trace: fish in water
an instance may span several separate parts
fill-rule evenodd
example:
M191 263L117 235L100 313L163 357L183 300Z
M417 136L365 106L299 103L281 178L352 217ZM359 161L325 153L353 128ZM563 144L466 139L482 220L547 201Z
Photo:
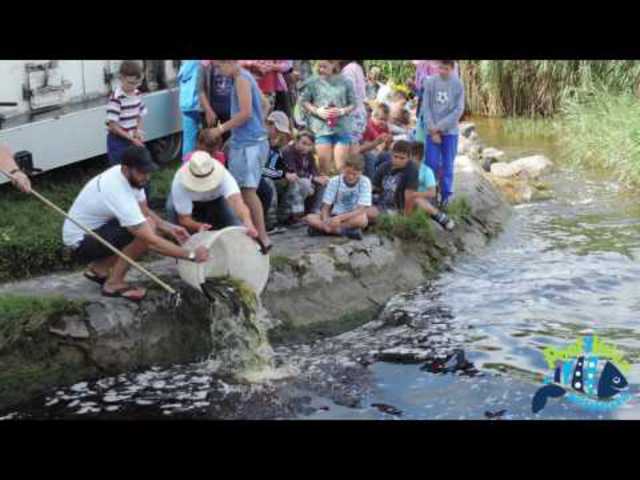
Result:
M421 370L436 374L443 373L453 373L461 371L466 375L470 376L474 376L479 372L475 369L474 364L468 361L463 350L457 350L451 355L443 360L436 360L427 361L421 368Z
M376 408L380 411L382 412L390 415L401 416L403 412L395 407L392 406L387 404L381 403L374 403L370 405Z
M485 417L489 419L496 418L498 419L506 414L507 411L508 410L504 409L499 411L493 412L489 411L485 411Z
M609 361L591 354L587 354L573 359L557 362L554 372L553 381L540 388L535 394L532 403L532 413L537 413L545 407L548 399L561 397L566 394L568 389L597 401L607 401L627 389L628 383L625 377L615 365Z

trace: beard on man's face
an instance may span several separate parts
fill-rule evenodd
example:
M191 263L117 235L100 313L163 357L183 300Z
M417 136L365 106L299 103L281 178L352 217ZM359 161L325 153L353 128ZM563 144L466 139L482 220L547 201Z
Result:
M126 176L128 177L126 177L132 187L137 189L141 189L145 187L148 183L148 180L141 180L143 181L136 180L131 172Z

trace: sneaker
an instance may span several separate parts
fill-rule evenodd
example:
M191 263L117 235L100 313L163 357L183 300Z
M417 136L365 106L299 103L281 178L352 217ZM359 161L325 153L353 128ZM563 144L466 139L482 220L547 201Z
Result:
M438 208L442 211L446 212L446 210L448 207L450 203L450 199L448 198L443 200L442 199L439 201L439 205Z
M314 237L321 236L325 235L325 233L313 227L309 226L307 230L307 232L310 237Z
M438 223L447 231L452 231L455 227L455 222L443 212L440 212L440 213L433 216L432 218Z
M363 239L362 230L358 228L352 228L350 229L344 229L342 233L342 235L343 235L348 238L354 240L361 240Z

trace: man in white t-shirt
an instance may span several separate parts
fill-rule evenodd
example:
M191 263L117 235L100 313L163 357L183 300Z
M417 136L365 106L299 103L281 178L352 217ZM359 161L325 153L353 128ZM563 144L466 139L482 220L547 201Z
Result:
M188 232L182 227L164 221L149 208L143 188L148 183L151 171L156 168L147 149L136 145L125 148L122 154L122 164L114 166L89 181L75 200L69 212L69 216L93 231L134 260L140 257L150 249L166 256L200 262L208 260L208 250L204 247L189 251L161 237L158 232L165 234L182 244L189 238ZM101 285L103 295L111 297L121 297L134 301L141 301L146 294L146 290L126 284L125 277L130 265L67 219L63 226L63 243L72 249L76 258L89 264L85 277Z
M228 170L219 162L213 158L206 151L195 151L190 160L177 171L172 183L171 192L167 202L167 211L169 219L176 222L192 233L213 229L219 229L239 224L238 218L247 229L247 234L254 239L258 237L257 231L251 219L250 211L244 202L237 182Z

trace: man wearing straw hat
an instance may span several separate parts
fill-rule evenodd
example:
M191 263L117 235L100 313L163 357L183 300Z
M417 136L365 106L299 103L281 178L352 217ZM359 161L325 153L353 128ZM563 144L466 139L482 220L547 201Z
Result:
M169 219L176 222L192 233L213 229L220 229L230 226L238 225L240 220L247 229L247 234L253 238L258 238L258 233L252 221L250 211L244 202L237 182L228 170L219 162L213 158L206 151L195 151L189 162L185 164L177 171L172 184L170 199L167 203L167 211Z
M165 256L200 262L208 260L208 251L206 247L199 247L194 251L190 251L161 237L158 232L167 235L182 245L189 237L188 232L182 227L164 221L148 207L144 189L149 180L151 171L157 169L147 148L134 145L126 148L122 154L122 164L110 168L87 183L75 200L68 215L119 250L134 262L149 250L153 250ZM130 266L128 262L116 255L92 235L87 234L68 218L63 225L63 243L72 248L75 259L90 263L84 277L102 285L102 295L110 297L120 297L136 302L142 300L146 294L145 289L126 284L125 278Z
M0 170L7 172L13 176L12 184L24 193L29 193L31 186L28 176L23 172L20 169L15 162L10 150L3 145L0 145Z

